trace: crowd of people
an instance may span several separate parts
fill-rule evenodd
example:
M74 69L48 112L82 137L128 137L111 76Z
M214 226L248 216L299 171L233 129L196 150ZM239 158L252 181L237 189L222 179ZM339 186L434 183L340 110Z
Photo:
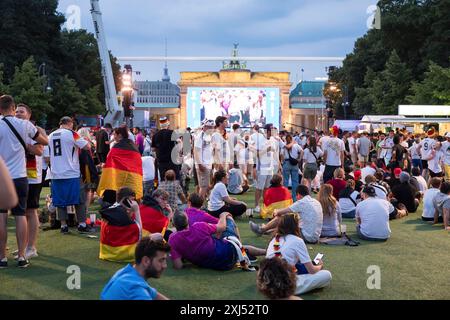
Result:
M102 291L101 299L168 299L149 286L146 279L159 277L166 268L169 254L174 269L182 269L187 264L221 271L230 270L238 266L244 270L255 271L253 264L259 256L263 256L257 276L258 290L268 298L287 299L330 285L332 276L320 259L311 259L306 244L316 244L325 239L349 238L346 231L345 219L355 219L357 237L367 241L386 241L391 237L390 220L402 218L416 211L423 201L422 220L450 229L450 132L442 138L433 127L423 134L413 134L404 130L374 133L343 132L334 125L329 132L307 131L294 134L279 130L271 124L257 125L244 131L237 123L229 130L228 118L223 116L204 120L199 128L174 132L165 116L158 121L160 129L149 132L133 127L133 133L124 125L114 128L108 123L95 133L83 127L77 129L72 118L62 117L59 127L48 133L31 123L32 109L24 104L16 105L13 98L7 95L0 97L0 181L4 189L0 201L0 268L7 268L7 211L15 218L18 249L15 253L18 267L24 268L30 266L30 259L38 257L37 241L39 226L38 212L43 182L50 181L49 210L56 209L56 220L53 226L63 234L69 234L74 226L79 233L90 233L89 207L96 199L101 205L100 258L105 260L135 262L118 271ZM265 249L242 243L236 221L244 216L264 218L263 225L250 220L250 229L259 236L270 235ZM254 203L245 203L232 196L254 190Z

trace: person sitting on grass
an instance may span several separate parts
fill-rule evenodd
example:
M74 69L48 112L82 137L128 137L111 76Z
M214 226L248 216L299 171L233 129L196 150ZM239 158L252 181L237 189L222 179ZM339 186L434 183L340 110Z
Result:
M179 207L187 202L185 197L184 192L180 184L176 179L176 174L174 170L169 170L165 172L165 180L159 183L158 189L166 191L169 195L168 202L173 213L174 212L178 211ZM185 207L181 209L183 209L187 206L183 206Z
M167 229L174 214L168 202L169 198L169 194L165 191L160 189L156 189L152 194L146 194L143 199L142 203L139 208L141 214L143 230L143 236L155 233L160 233L164 235L167 241L171 231Z
M430 180L430 188L425 191L423 199L423 208L422 219L423 221L432 222L435 220L435 213L434 200L436 196L440 193L440 189L442 181L442 178L435 177ZM443 223L442 217L443 216L439 216L437 222Z
M204 200L199 193L192 193L188 199L188 207L185 211L188 218L189 226L190 228L194 224L198 222L204 222L215 225L218 224L219 220L218 218L214 217L207 213L201 210L202 205L203 207Z
M309 192L309 188L303 185L299 185L296 191L298 199L294 204L287 208L274 211L274 219L265 225L259 225L251 221L249 222L251 230L258 235L261 235L274 230L277 227L280 217L289 213L296 213L300 215L300 229L301 235L305 242L314 244L319 241L322 229L323 221L323 211L320 202L312 198Z
M388 197L390 193L386 186L380 184L375 176L371 175L367 175L365 181L366 186L372 186L375 190L377 199L378 198L384 200L388 200Z
M450 216L450 182L443 182L440 187L440 191L435 197L433 201L435 209L434 224L439 223L439 217L441 217L444 224L444 228L450 232L449 222Z
M335 170L334 174L334 178L328 181L327 184L331 185L333 190L333 196L337 199L339 199L339 193L346 187L345 174L344 170L340 168L339 168Z
M342 217L344 218L355 219L355 212L358 202L360 202L360 193L355 190L355 181L352 179L347 180L347 185L345 189L340 192L339 205L341 209Z
M333 195L333 187L329 184L322 185L318 195L318 200L322 206L323 214L323 223L322 228L321 237L336 237L340 236L340 226L342 222L342 215L340 206L337 200Z
M244 177L242 171L239 167L240 166L236 164L234 168L230 170L229 171L229 179L228 186L227 188L229 193L235 195L239 195L243 194L248 191L249 187L248 184L248 180L244 179Z
M281 258L287 261L291 268L296 270L297 276L297 281L295 294L300 295L318 288L322 288L329 285L332 277L330 272L323 269L323 262L321 261L316 265L313 264L309 255L308 250L301 236L299 225L299 218L297 214L290 213L282 216L279 221L276 231L275 237L271 241L267 249L266 258L271 258L276 257Z
M296 284L297 280L296 273L293 271L291 266L283 259L275 257L270 259L265 259L261 262L256 281L258 291L270 300L303 300L299 297L295 296Z
M220 168L214 175L214 186L211 192L208 204L208 211L211 215L215 217L219 217L221 213L226 212L231 213L233 217L238 217L245 213L247 209L247 205L243 202L229 196L226 185L228 181L228 177L226 171Z
M165 242L161 240L155 240L147 236L141 240L136 247L135 254L135 265L129 264L115 273L115 274L107 284L100 295L101 300L168 300L168 298L150 286L146 281L150 278L160 278L162 274L167 267L167 255L170 251L170 246Z
M171 234L169 241L171 248L171 255L174 269L183 269L183 258L200 267L223 271L233 269L238 261L238 256L234 245L223 238L230 237L235 237L240 240L239 232L231 214L227 212L220 213L219 223L215 225L204 222L197 222L190 227L187 215L184 213L179 213L174 216L173 223L177 231ZM252 246L244 246L249 256L260 256L265 255L266 250L257 248Z
M283 185L283 177L279 174L275 174L272 178L270 182L270 186L264 193L262 210L261 211L261 219L272 219L273 217L274 210L279 209L283 209L293 204L291 192Z
M399 177L400 183L392 188L392 194L395 199L390 201L398 208L402 208L398 204L403 204L406 208L409 213L415 213L420 203L418 196L420 199L420 194L418 194L418 190L410 183L410 175L406 172L402 172Z
M390 226L389 225L390 213L394 209L392 204L386 200L383 200L376 197L375 187L370 186L366 186L363 190L361 194L363 201L358 204L356 208L356 220L357 224L356 228L359 239L370 241L387 241L391 234Z
M417 182L414 185L418 191L422 193L423 194L427 191L428 187L427 183L421 174L420 169L419 167L413 167L411 171L412 174L411 183Z

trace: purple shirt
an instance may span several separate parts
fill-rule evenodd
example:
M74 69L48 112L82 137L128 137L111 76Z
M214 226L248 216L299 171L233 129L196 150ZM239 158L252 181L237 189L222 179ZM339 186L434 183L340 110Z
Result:
M192 227L195 223L200 222L204 222L215 225L219 223L219 219L214 217L207 213L201 210L192 207L185 209L185 213L186 213L188 217L189 227Z
M216 233L217 225L213 225L203 222L199 222L188 228L188 229L171 234L169 238L169 244L171 248L171 257L173 261L180 258L184 258L197 265L201 266L210 261L215 255L216 241L221 241L212 237L213 234Z

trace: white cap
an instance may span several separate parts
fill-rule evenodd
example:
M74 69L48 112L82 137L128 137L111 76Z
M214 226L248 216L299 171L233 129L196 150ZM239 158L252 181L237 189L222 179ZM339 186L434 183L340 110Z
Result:
M445 136L446 138L450 138L450 132L448 132Z
M215 127L215 121L213 120L204 120L202 124L203 127L207 126L210 127Z

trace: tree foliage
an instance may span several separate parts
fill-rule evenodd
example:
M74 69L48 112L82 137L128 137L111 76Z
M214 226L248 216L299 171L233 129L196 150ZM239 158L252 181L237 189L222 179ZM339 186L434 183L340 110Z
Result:
M80 114L105 114L105 100L104 89L97 43L95 36L85 30L69 31L61 29L65 19L63 15L57 11L58 0L1 0L0 21L0 64L4 64L0 69L0 92L11 94L20 102L25 102L31 106L37 121L41 124L49 119L49 126L54 125L64 111ZM115 57L110 53L115 80L118 87L120 75L120 68ZM46 64L46 79L38 74L39 65ZM45 92L43 82L48 80L53 90ZM75 99L72 104L69 99L62 96L66 93Z
M397 104L415 101L421 101L426 104L432 104L441 100L432 98L423 94L421 98L414 99L409 97L418 96L419 85L427 76L430 64L445 68L450 67L450 0L382 0L377 3L381 10L381 29L370 30L355 42L353 52L347 55L341 68L338 68L330 74L330 80L349 88L349 98L353 113L359 117L366 114L397 114ZM333 108L337 109L339 105L335 104Z

